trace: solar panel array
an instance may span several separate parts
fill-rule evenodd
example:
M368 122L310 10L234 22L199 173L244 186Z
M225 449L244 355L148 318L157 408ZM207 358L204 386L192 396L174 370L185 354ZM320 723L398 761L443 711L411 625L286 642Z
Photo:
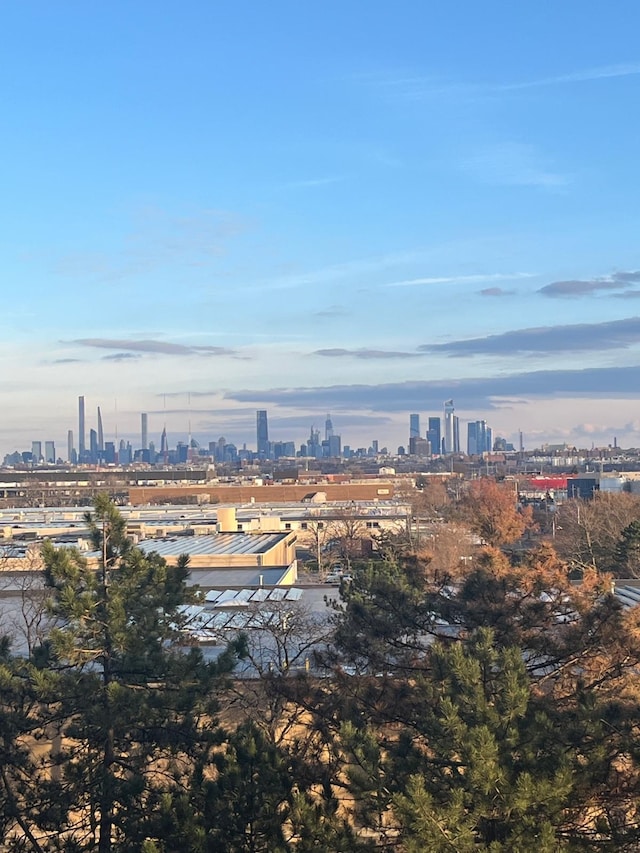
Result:
M287 622L287 608L282 609L282 604L293 604L301 599L304 590L293 588L262 589L253 590L249 589L235 590L211 590L205 597L206 605L183 605L178 609L183 621L181 629L189 635L192 640L203 643L225 644L228 640L230 632L269 629ZM270 602L276 608L270 607Z
M616 585L615 590L615 594L624 607L632 607L640 604L640 589L630 586L620 586Z
M245 607L251 604L257 603L289 601L299 601L304 591L293 587L277 587L270 589L263 588L255 589L246 588L239 590L230 589L222 590L210 590L204 595L207 608L234 607Z

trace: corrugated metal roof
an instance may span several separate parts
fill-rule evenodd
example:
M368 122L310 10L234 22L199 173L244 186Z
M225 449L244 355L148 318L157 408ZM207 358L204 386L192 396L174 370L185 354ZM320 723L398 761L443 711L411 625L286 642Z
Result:
M175 537L156 539L146 539L139 542L138 547L146 553L155 552L164 557L175 557L185 554L192 556L214 556L259 554L266 553L285 538L289 534L283 533L258 533L254 534L234 533L222 533L214 535Z

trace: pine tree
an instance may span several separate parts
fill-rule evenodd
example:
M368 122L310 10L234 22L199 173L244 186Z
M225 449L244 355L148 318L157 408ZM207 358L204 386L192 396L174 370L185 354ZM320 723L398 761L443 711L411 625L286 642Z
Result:
M432 670L421 686L426 707L423 717L415 722L411 749L395 772L398 776L406 766L412 770L403 791L395 798L403 835L414 849L450 850L490 849L495 851L528 850L555 851L560 839L555 829L561 824L563 811L574 792L570 763L550 735L543 702L537 703L531 693L530 680L518 648L496 649L492 632L481 628L466 644L457 643L448 648L438 644L432 649Z
M231 736L225 750L216 759L217 774L215 779L204 783L204 820L207 834L206 849L212 853L282 853L288 849L283 828L288 814L293 781L283 755L274 744L270 743L255 724L249 722L241 725Z
M65 826L64 835L76 850L114 851L135 849L135 845L154 839L158 794L183 791L197 762L216 738L212 689L218 674L229 670L233 662L231 651L215 665L205 664L198 650L181 648L179 607L187 600L187 559L180 559L173 568L155 553L145 555L126 538L124 519L106 496L99 496L86 520L98 555L95 566L75 549L57 549L49 542L43 546L46 580L51 593L50 609L57 626L51 632L51 665L59 674L60 727L65 749L61 757L65 788L74 804L75 821Z
M339 732L345 767L335 775L350 779L349 794L356 800L354 819L360 831L374 833L382 841L381 825L398 824L398 849L410 851L432 850L549 851L568 849L636 850L640 839L640 757L635 745L640 709L635 683L640 662L640 614L620 609L604 580L592 572L578 588L569 583L567 567L546 547L513 566L501 552L489 549L474 559L474 571L444 587L413 561L398 564L382 578L364 573L355 581L337 615L335 689L315 692L318 727ZM340 661L358 661L361 675L341 676ZM385 820L370 811L384 805L377 792L390 804ZM359 751L354 730L366 733ZM440 631L441 639L434 644L431 635Z
M245 721L231 734L226 745L214 758L215 772L202 780L200 821L204 829L204 849L208 853L304 853L321 850L340 850L344 853L365 853L371 849L370 845L357 839L345 816L338 814L339 802L332 796L325 797L319 789L319 777L311 778L304 767L292 757L284 744L275 744L255 722Z
M635 578L640 576L640 520L635 520L623 529L615 550L615 570L618 577L628 577Z
M47 721L51 718L41 701L50 693L51 675L36 668L31 661L11 655L9 638L5 637L0 640L0 835L6 850L30 849L39 852L48 848L46 839L56 834L59 826L64 821L68 807L62 787L51 775L51 760L47 750L38 749L40 743L47 744Z

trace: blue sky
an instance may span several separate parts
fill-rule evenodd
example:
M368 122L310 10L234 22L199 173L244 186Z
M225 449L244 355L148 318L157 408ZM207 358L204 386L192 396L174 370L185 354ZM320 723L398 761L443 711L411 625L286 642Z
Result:
M640 446L640 244L639 181L640 7L630 0L612 4L567 0L560 4L377 2L110 2L21 2L0 8L3 43L0 70L1 199L0 270L4 298L0 321L0 452L28 448L32 439L66 441L66 429L76 427L77 395L87 398L88 427L101 404L107 437L137 437L140 411L149 411L149 433L156 438L166 422L171 443L186 437L189 420L195 437L255 443L255 408L269 409L271 437L301 440L331 412L335 428L350 445L407 444L409 411L436 415L451 396L461 420L485 417L497 432L512 439L521 427L528 448L547 440Z

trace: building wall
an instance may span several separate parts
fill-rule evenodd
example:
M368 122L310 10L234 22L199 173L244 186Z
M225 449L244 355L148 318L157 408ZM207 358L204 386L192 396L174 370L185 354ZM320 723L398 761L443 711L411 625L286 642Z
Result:
M213 485L191 486L133 487L129 488L129 502L133 505L142 505L158 501L177 500L189 496L208 495L211 502L240 505L253 502L260 503L292 502L300 501L319 487L305 485L286 485L275 484L267 486L217 486ZM328 501L373 500L377 499L388 500L394 497L394 483L377 480L372 483L321 484Z
M296 535L292 534L284 538L267 551L263 553L215 554L189 554L189 568L194 569L226 569L255 567L260 568L270 568L288 566L295 562L295 547ZM175 565L179 557L179 552L174 555L165 555L164 559L171 565Z

